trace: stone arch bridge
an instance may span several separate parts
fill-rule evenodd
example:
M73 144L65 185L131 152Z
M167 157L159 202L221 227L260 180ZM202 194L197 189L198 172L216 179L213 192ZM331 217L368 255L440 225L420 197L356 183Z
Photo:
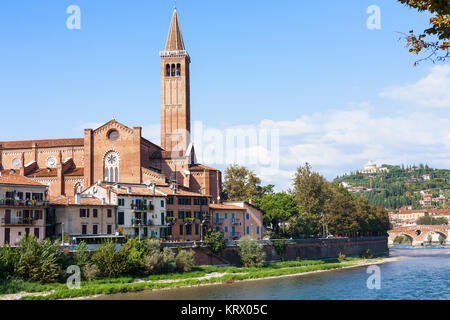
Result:
M413 246L418 246L423 244L428 240L428 235L433 234L439 234L443 236L446 240L446 244L450 244L450 226L444 225L439 225L421 226L415 226L399 227L388 231L389 236L388 240L390 245L394 244L394 239L398 236L404 236L408 237L411 241Z

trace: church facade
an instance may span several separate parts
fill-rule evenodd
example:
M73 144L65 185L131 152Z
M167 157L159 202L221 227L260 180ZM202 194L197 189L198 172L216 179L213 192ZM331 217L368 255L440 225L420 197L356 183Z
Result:
M8 172L12 171L49 186L49 193L53 198L61 195L73 196L99 181L114 183L142 184L146 181L150 181L158 186L167 186L174 185L181 190L187 190L211 197L213 202L217 201L220 194L221 182L221 175L220 171L195 162L195 152L189 137L190 133L190 91L189 68L190 58L185 49L178 20L176 9L173 15L165 50L161 52L161 146L142 138L142 127L130 127L113 120L96 129L85 129L83 137L70 139L36 140L0 142L0 168Z
M158 145L144 138L141 127L128 127L114 119L95 129L86 128L82 137L65 139L13 141L0 142L0 171L2 175L23 176L47 187L50 202L49 227L48 235L56 236L69 234L74 238L89 236L109 237L113 234L127 236L146 236L152 234L166 240L201 240L207 229L214 228L224 231L221 225L215 225L210 206L220 203L222 175L218 169L197 163L193 143L190 139L191 122L190 115L190 57L184 45L176 9L174 10L165 49L160 52L161 66L161 141ZM257 221L242 219L241 225L248 224L255 230L240 233L251 236L262 227L262 213L258 212ZM104 190L105 196L98 196L95 190ZM110 211L115 210L112 221ZM105 221L100 219L105 211ZM144 193L148 199L141 199Z
M69 198L74 197L95 184L131 184L140 185L150 183L171 193L189 197L208 198L209 203L218 202L221 190L222 178L220 170L196 163L194 147L190 139L190 83L189 70L190 58L185 48L176 9L173 14L165 49L160 53L161 61L161 143L158 145L142 137L142 127L129 127L113 119L96 129L85 129L83 137L67 139L14 141L0 142L0 162L2 173L22 175L42 184L48 186L50 199ZM170 212L177 210L169 205L167 209Z

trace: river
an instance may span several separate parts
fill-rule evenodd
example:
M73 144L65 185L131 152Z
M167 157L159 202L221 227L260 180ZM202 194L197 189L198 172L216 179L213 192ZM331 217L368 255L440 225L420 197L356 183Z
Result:
M370 275L367 271L367 267L333 271L275 279L270 279L210 286L130 293L99 297L96 299L134 300L242 300L328 300L354 300L367 299L372 300L443 299L450 300L450 248L437 247L429 248L395 247L390 250L390 257L403 257L400 260L379 265L381 273L381 288L371 290L367 288L367 280Z

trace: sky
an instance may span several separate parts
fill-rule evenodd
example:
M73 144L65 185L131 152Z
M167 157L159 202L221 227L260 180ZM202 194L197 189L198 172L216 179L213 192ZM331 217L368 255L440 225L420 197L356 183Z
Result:
M191 57L191 118L193 123L201 124L209 142L193 140L196 146L218 144L224 153L214 161L203 149L201 160L222 170L231 162L247 165L261 177L264 184L275 184L278 191L289 188L295 168L306 162L328 179L362 168L370 159L378 164L413 164L426 163L437 168L450 168L450 65L425 62L414 68L417 57L409 53L400 39L400 33L413 29L422 30L428 26L428 16L405 7L396 0L303 1L177 0L177 7L185 45ZM158 144L160 139L160 51L164 49L174 2L163 0L69 0L1 0L0 5L0 104L3 118L0 137L1 141L82 137L84 128L94 128L114 118L126 125L143 127L144 136ZM232 148L224 142L229 129L242 129L257 133L270 132L277 147L259 141L254 145ZM69 30L66 25L70 4L80 7L81 29ZM381 29L367 29L368 9L371 4L380 7ZM248 159L228 157L233 153L239 156L247 153ZM222 138L207 133L222 133Z

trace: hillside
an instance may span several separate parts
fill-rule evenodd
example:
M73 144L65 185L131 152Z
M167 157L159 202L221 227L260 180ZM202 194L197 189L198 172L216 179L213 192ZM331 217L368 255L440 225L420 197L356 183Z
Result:
M368 173L354 172L334 179L334 182L341 183L355 195L368 198L369 202L374 205L381 205L388 209L397 209L401 207L410 205L415 209L420 209L426 207L447 207L450 203L450 170L442 169L433 169L426 165L414 166L402 166L384 165L380 168L387 168L387 170L374 173Z

